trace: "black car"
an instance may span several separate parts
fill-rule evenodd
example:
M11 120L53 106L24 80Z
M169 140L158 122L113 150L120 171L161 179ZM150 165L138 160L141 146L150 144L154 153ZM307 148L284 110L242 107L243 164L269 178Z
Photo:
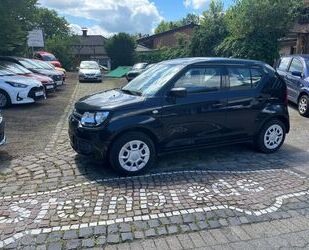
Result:
M282 57L278 63L277 67L277 71L285 81L287 83L288 93L288 100L298 105L298 110L301 116L309 117L309 55L292 55L290 56Z
M4 130L4 120L0 112L0 146L4 145L6 141Z
M123 88L105 91L83 98L75 104L75 108L69 119L69 134L72 147L79 153L85 155L99 155L107 158L114 168L124 174L135 174L143 171L154 163L156 155L176 150L192 149L198 147L215 146L238 143L253 142L259 151L266 153L273 153L281 147L290 128L287 104L287 91L286 84L272 68L264 63L256 61L219 58L187 58L167 61L157 64L133 80Z
M147 63L137 63L137 65L136 63L128 73L127 71L126 78L128 82L129 82L146 70L146 69L148 65Z

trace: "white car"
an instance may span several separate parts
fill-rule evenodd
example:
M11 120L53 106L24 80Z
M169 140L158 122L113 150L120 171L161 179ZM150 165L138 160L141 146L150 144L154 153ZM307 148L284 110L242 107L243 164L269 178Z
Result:
M0 69L0 109L10 106L12 104L21 104L32 103L40 99L45 99L46 97L45 93L44 88L40 81L26 77L22 76L18 76L11 73L11 72L4 69Z
M79 80L80 82L85 81L97 81L102 82L102 77L103 77L99 64L95 61L82 61L79 68Z

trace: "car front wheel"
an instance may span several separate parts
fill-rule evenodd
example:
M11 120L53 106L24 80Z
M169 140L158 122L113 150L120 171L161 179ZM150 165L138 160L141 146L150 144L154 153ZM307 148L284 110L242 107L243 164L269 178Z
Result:
M8 107L11 105L11 101L9 95L5 92L0 90L0 109Z
M307 117L309 116L309 97L306 95L304 95L300 97L298 104L298 110L300 114L301 115Z
M286 133L286 130L285 125L279 120L275 119L266 123L260 131L258 135L257 134L256 143L257 148L260 152L267 153L271 153L275 152L280 149L284 142Z
M110 153L109 159L111 164L113 168L122 174L127 175L134 175L143 172L148 168L152 166L155 160L155 147L151 139L146 135L142 133L136 132L130 132L118 138L113 144L111 148Z

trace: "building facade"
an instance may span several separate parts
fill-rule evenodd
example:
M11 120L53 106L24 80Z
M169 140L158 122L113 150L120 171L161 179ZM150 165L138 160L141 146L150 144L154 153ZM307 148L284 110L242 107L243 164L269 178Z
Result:
M164 32L141 38L137 40L137 43L150 49L159 49L163 47L167 47L172 48L177 46L178 44L179 35L183 35L188 37L188 38L192 36L195 28L198 26L194 23L183 26Z
M99 64L109 68L111 68L111 60L108 56L105 49L105 44L107 40L104 36L100 35L88 35L87 30L86 28L82 30L83 34L79 36L77 36L77 40L76 44L73 45L73 54L75 58L76 64L78 66L81 61L88 60L93 60L98 62Z
M284 38L280 39L280 50L279 52L282 57L282 55L299 54L309 54L309 0L304 0L305 6L305 7L300 18L294 25L294 26L288 33Z

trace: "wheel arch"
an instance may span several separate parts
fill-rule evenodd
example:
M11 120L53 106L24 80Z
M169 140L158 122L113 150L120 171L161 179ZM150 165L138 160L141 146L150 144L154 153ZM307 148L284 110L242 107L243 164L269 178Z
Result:
M144 127L131 127L120 131L120 132L116 134L112 137L111 142L108 149L107 155L109 155L110 150L113 143L115 141L122 136L127 133L132 132L137 132L142 133L149 137L152 141L155 147L156 152L158 152L159 147L158 146L158 141L159 141L157 137L154 132L151 131L151 130Z
M286 133L289 133L290 129L290 124L289 119L284 116L280 115L278 115L270 117L263 122L260 126L257 131L257 136L261 130L264 126L264 125L272 120L276 119L280 121L285 125Z
M302 90L299 95L297 100L297 104L299 102L300 98L304 95L309 96L309 95L308 91Z

